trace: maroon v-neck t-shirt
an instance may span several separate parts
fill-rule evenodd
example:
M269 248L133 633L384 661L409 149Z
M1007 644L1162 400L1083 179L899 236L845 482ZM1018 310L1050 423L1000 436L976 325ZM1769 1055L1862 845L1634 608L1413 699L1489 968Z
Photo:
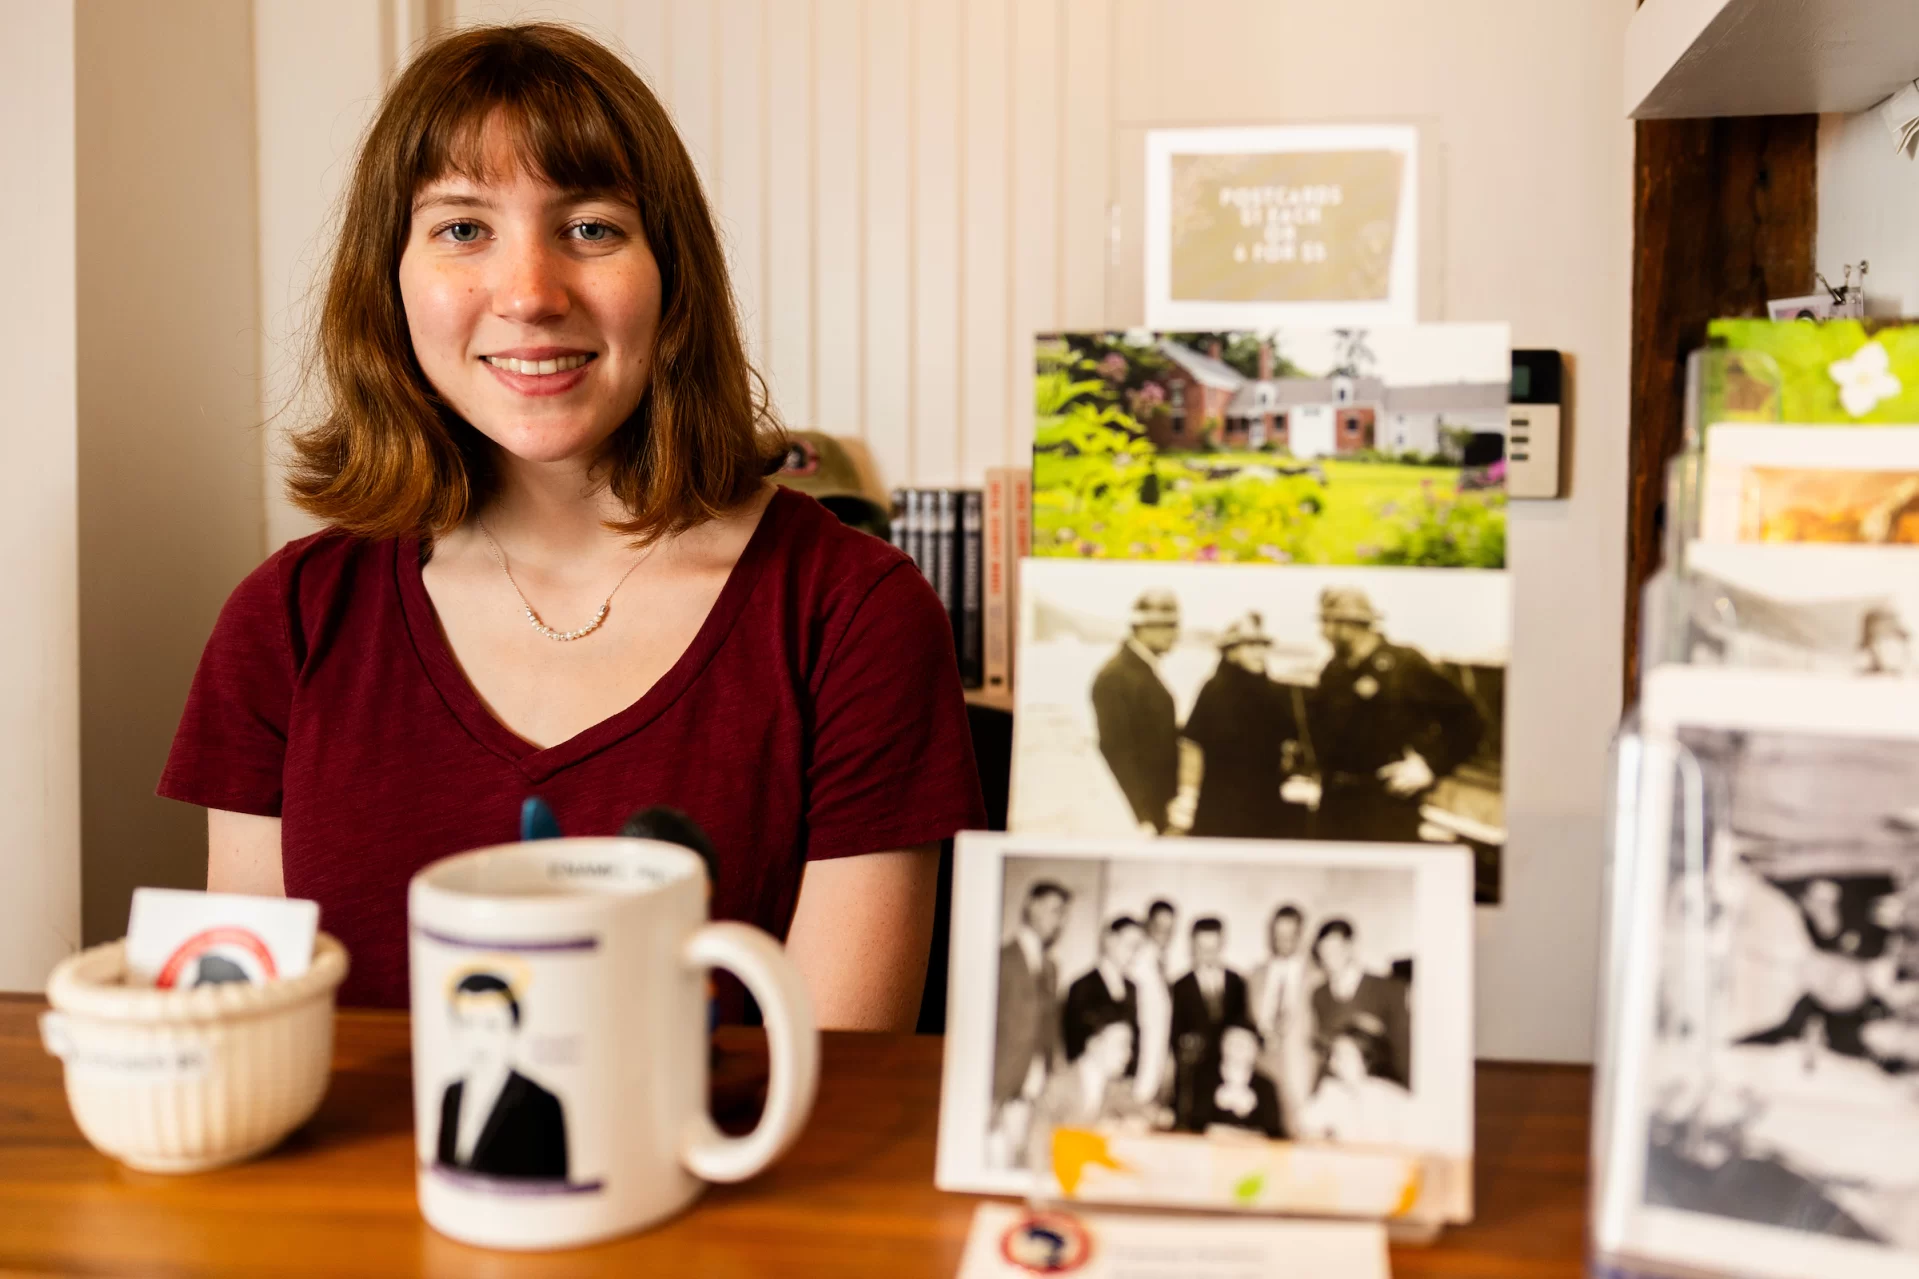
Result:
M408 1002L406 887L415 871L447 854L515 839L522 799L543 797L568 835L612 835L633 812L660 803L685 811L710 835L719 856L711 913L786 935L806 862L923 845L985 822L947 614L911 561L885 542L843 526L814 500L783 488L775 495L699 632L675 665L636 703L550 749L535 749L491 716L449 652L422 581L419 541L365 541L330 531L288 544L248 577L227 601L204 652L160 786L160 795L206 807L279 818L286 893L319 902L322 927L345 943L352 961L342 1003L398 1007ZM722 1012L738 1014L738 987L725 983Z

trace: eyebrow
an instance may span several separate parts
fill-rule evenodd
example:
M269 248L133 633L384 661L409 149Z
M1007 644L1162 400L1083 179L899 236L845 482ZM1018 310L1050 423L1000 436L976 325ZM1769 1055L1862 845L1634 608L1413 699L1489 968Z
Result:
M437 192L428 190L415 199L412 205L413 213L432 206L490 210L496 207L495 203L483 195L464 192ZM612 188L572 188L557 193L548 203L549 208L597 200L620 204L632 208L638 208L632 200Z

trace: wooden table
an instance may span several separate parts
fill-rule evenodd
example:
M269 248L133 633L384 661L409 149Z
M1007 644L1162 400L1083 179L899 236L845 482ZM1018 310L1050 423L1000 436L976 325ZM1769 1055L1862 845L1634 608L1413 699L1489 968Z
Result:
M703 1279L954 1275L976 1198L941 1193L932 1186L941 1048L939 1038L835 1033L824 1036L822 1083L811 1126L797 1147L767 1175L742 1186L712 1188L691 1212L653 1231L589 1249L536 1255L490 1253L444 1239L426 1226L415 1208L407 1020L400 1014L349 1012L340 1015L333 1087L315 1120L272 1155L234 1169L172 1178L129 1171L87 1147L67 1111L58 1065L39 1046L36 999L0 995L0 1273L279 1276L699 1276ZM1481 1065L1478 1074L1477 1222L1448 1231L1434 1247L1394 1250L1394 1275L1494 1279L1581 1275L1586 1200L1589 1071L1564 1067ZM730 1051L754 1051L758 1032L727 1031L722 1043Z

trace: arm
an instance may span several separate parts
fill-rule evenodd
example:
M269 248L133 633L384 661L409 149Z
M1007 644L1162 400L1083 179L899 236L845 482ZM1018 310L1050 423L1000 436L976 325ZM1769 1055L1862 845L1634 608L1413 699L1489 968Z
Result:
M1133 746L1142 731L1124 690L1115 679L1104 677L1095 680L1090 693L1099 748L1138 822L1151 824L1155 830L1163 826L1166 814L1152 812L1151 785L1140 776L1137 753Z
M1203 783L1205 768L1205 751L1202 745L1182 735L1178 740L1179 761L1176 796L1168 811L1167 828L1182 833L1191 829L1196 815L1198 793Z
M807 863L785 947L807 984L821 1029L912 1031L918 1016L931 940L938 861L937 849L932 845Z
M209 865L207 881L208 891L267 896L285 896L281 849L281 819L208 808Z
M1472 755L1484 733L1484 720L1477 706L1466 692L1429 663L1423 661L1407 673L1414 690L1414 700L1424 708L1425 731L1419 735L1418 748L1435 777L1445 777Z

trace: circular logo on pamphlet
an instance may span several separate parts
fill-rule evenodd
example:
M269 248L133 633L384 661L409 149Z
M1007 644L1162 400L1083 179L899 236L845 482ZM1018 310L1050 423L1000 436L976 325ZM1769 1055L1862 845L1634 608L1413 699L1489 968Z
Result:
M1066 1274L1081 1269L1090 1259L1092 1252L1091 1238L1085 1226L1074 1216L1056 1213L1037 1213L1026 1216L1009 1228L1002 1237L1001 1250L1006 1261L1030 1273L1044 1275Z
M207 929L189 938L171 953L155 978L155 985L162 989L234 982L256 984L277 978L277 971L272 956L265 943L254 933L244 928L228 926Z

